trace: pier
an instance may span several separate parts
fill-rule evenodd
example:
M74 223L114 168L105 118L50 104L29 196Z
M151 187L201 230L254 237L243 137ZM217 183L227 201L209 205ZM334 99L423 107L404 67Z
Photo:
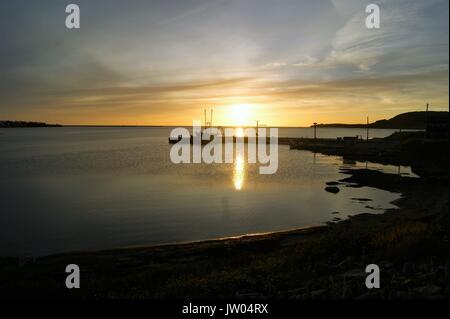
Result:
M245 144L252 143L252 142L259 143L259 138L250 138L246 136L242 137L237 137L235 136L231 137L219 136L215 136L214 139L201 139L201 145L205 145L209 143L213 140L216 140L221 139L222 144L223 143L227 143L229 142L236 143L237 141L241 141ZM188 138L184 138L184 139L180 136L174 139L169 137L168 140L169 144L175 144L179 142L193 144L194 138L192 135ZM270 137L266 137L265 139L267 144L271 143L270 142Z

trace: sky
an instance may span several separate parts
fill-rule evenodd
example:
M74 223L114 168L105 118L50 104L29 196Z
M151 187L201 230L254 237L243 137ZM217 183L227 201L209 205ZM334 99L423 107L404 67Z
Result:
M214 109L213 125L253 125L255 121L272 126L308 126L314 123L364 123L367 115L373 121L391 117L403 112L424 110L427 102L432 110L448 110L449 92L449 0L371 0L380 7L381 25L379 29L368 29L365 24L367 0L167 0L161 1L73 0L81 10L81 29L67 29L65 7L71 2L59 0L24 1L17 0L0 2L0 120L23 120L62 124L111 125L191 125L193 120L202 119L204 109Z

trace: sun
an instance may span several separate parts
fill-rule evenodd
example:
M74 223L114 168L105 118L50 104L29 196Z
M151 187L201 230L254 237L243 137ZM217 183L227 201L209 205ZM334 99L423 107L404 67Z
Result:
M230 106L229 116L231 124L237 126L249 125L253 121L251 109L252 109L251 105L247 104L234 104Z
M244 129L240 127L236 127L238 128L235 128L235 136L238 137L244 137Z

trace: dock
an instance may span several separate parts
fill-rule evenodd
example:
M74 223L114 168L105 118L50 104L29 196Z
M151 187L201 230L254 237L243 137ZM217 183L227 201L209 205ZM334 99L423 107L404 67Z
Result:
M287 145L292 150L303 150L329 155L341 156L345 159L363 161L375 161L377 160L382 162L396 165L404 162L402 149L399 141L385 138L375 138L367 140L360 137L350 137L328 138L278 137L278 145ZM169 144L176 144L182 140L181 136L174 139L169 138ZM188 144L193 144L193 135L187 138L183 141ZM247 137L242 137L244 144L253 142ZM211 140L202 140L200 144L204 145L208 144ZM270 144L270 138L266 137L266 144ZM238 138L234 136L232 140L235 144ZM222 143L225 143L225 138L222 136Z
M238 137L234 136L231 139L229 136L227 141L224 136L220 137L216 135L214 139L221 139L222 143L231 142L235 143L239 140L238 139L242 140L244 144L252 143L252 139L250 139L246 136L242 137ZM169 138L168 140L169 144L175 144L181 141L183 142L181 143L193 144L194 138L192 135L188 138L184 139L180 136L176 138ZM201 144L204 145L210 143L211 139L201 139ZM270 139L268 136L266 139L266 144L270 144ZM255 141L258 142L258 138L256 138Z

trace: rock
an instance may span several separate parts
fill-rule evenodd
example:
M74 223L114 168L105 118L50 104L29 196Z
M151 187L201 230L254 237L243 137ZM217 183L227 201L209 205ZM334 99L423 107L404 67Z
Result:
M367 202L372 201L372 199L366 198L352 198L352 200L363 202Z
M336 186L342 184L340 182L332 181L330 182L326 182L326 185L331 186Z
M380 207L375 207L370 205L366 205L365 208L373 210L386 210Z
M336 212L332 212L331 214L336 215L337 214L341 214L339 212L335 211Z
M346 184L346 187L353 188L361 188L364 186L357 184Z
M336 194L341 190L337 187L333 186L328 186L330 187L326 187L325 190L325 191L335 194Z

